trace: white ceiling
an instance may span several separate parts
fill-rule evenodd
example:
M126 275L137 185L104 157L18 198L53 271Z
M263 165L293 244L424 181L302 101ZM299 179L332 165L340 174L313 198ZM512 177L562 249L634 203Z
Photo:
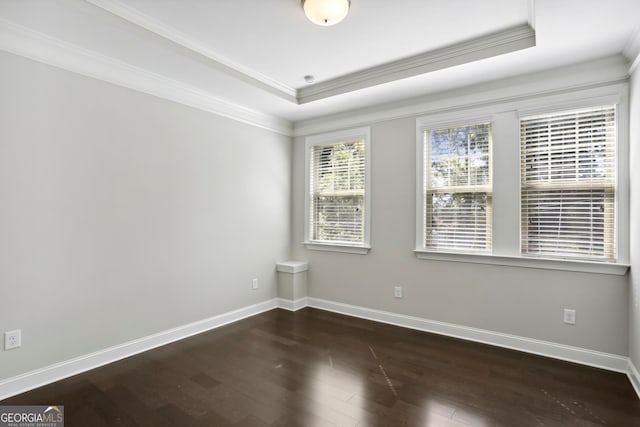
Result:
M631 51L629 47L637 38L640 25L640 0L400 0L352 0L350 13L345 20L333 27L318 27L306 19L299 0L0 0L0 25L64 51L118 65L121 75L130 69L132 74L171 83L185 91L253 113L274 116L292 122L441 91ZM536 46L530 48L353 91L300 105L296 101L296 92L305 87L303 75L314 75L317 83L456 44L527 23L536 31ZM28 50L24 41L6 37L0 48L61 66L72 61L50 49ZM99 72L90 72L78 65L74 70L100 78Z

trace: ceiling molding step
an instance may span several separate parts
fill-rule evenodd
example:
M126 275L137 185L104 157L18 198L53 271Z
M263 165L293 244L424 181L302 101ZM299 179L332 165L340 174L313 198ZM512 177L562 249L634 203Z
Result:
M263 74L236 63L215 53L204 44L193 38L141 12L119 0L85 0L91 4L129 22L208 59L213 62L216 67L227 74L263 90L292 102L297 102L297 91L293 88L286 85Z
M347 128L363 126L383 121L414 117L423 115L436 114L494 105L502 105L506 108L512 108L511 103L527 101L542 97L567 94L581 90L593 89L599 92L608 93L613 86L628 83L628 65L622 54L549 70L531 73L426 95L397 102L388 103L351 111L346 111L322 117L294 122L293 137L306 136Z
M536 45L535 32L527 23L518 26L438 49L395 61L352 73L305 87L298 90L298 102L302 104L353 91L438 70L532 47Z
M186 84L78 46L49 36L0 18L0 49L24 57L70 71L182 104L244 123L288 136L292 135L292 124L284 119L246 108L212 96Z
M640 63L640 24L634 31L627 41L623 50L623 55L630 61L629 74L633 73Z

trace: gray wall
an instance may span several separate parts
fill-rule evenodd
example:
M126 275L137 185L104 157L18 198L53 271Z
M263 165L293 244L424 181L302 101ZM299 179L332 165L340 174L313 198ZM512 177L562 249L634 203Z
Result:
M628 277L499 266L417 260L413 254L415 239L415 117L372 123L372 249L368 255L308 251L301 245L304 215L304 137L296 138L292 150L290 138L0 52L0 302L0 332L18 328L23 330L23 348L0 353L1 379L275 297L276 291L275 262L291 257L310 261L309 293L313 297L623 355L627 355L630 336L632 359L640 367L640 279L631 275L632 299L628 305ZM640 186L640 93L637 71L632 80L631 188ZM640 269L638 224L632 219L632 264ZM563 307L578 309L578 325L568 327L561 322ZM632 194L631 219L640 216L640 199ZM405 296L401 301L393 298L392 286L403 285ZM251 291L251 278L260 278L260 290Z
M631 262L629 300L629 355L636 368L640 368L640 238L640 111L640 68L636 68L631 78L630 99L630 192L630 256Z
M4 53L0 55L0 332L22 328L23 348L0 352L0 379L269 299L276 295L275 263L290 256L291 139L167 101ZM251 291L251 278L260 278L260 289Z
M412 254L415 247L415 206L416 166L415 117L377 122L371 126L372 163L372 208L371 251L366 255L360 255L306 250L303 244L304 196L304 137L299 137L294 140L293 171L293 245L295 258L311 262L308 277L310 296L327 300L548 341L626 356L628 351L627 324L627 276L619 276L452 262L419 260ZM562 324L562 308L577 309L577 324L573 326ZM403 285L404 299L393 299L393 285Z

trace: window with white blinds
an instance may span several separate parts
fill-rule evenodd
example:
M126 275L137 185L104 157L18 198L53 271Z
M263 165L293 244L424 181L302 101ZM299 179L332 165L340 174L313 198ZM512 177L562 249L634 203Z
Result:
M523 118L520 121L521 144L521 249L523 254L545 257L602 259L611 260L616 259L616 106L605 106Z
M363 127L310 136L305 139L306 160L305 207L305 245L307 249L333 251L360 254L368 254L370 234L370 127Z
M434 250L473 252L481 251L490 252L492 239L491 232L492 216L491 123L483 123L464 126L440 129L425 129L423 135L423 217L424 225L423 245L425 249Z
M309 178L309 214L308 241L313 242L360 245L366 243L366 228L365 224L366 212L366 142L364 138L343 141L338 143L312 145L308 147L310 159Z

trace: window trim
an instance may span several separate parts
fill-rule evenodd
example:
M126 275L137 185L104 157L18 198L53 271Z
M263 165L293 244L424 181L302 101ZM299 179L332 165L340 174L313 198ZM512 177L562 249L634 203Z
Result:
M630 265L627 263L599 261L581 261L573 259L548 258L534 257L525 255L515 256L473 253L436 252L416 249L414 253L416 257L421 260L427 260L470 263L544 269L617 275L624 275L628 269Z
M414 255L420 260L471 263L616 275L624 275L629 267L629 165L627 160L629 151L629 115L628 94L629 86L626 81L607 86L564 91L560 94L541 94L521 100L506 99L473 106L462 106L457 109L447 109L416 118L416 196L415 200L416 230ZM616 185L617 261L591 261L559 258L553 259L524 255L520 253L520 200L518 195L515 207L509 211L498 214L496 200L501 199L504 203L505 197L513 198L520 190L520 172L514 180L515 188L506 193L495 184L500 174L496 174L496 170L506 163L503 156L496 156L495 151L504 148L502 133L513 133L519 135L519 118L540 114L548 114L567 110L615 104L618 112L616 119L617 133L616 160L617 164ZM481 119L491 117L494 138L493 175L494 216L492 253L481 253L437 252L420 247L421 238L422 178L421 128ZM506 143L517 145L517 156L510 160L516 162L520 171L520 141L518 136ZM506 226L499 218L500 214L507 217ZM517 211L518 217L513 217Z
M303 243L308 250L315 250L359 254L367 254L370 248L371 200L371 160L370 127L362 127L309 136L305 138L305 185L304 189L305 195L304 220L304 239ZM364 217L364 238L362 243L346 243L310 240L310 234L311 196L310 192L311 152L312 147L337 144L352 139L363 139L365 147L365 177L364 204L365 208Z
M423 236L425 236L426 226L423 208L426 202L425 197L426 192L424 186L425 177L424 150L424 132L430 130L446 128L462 127L477 124L488 123L493 126L492 115L461 115L437 119L439 118L432 119L428 117L418 118L416 121L416 229L415 252L420 253L438 254L441 253L467 255L477 255L484 256L492 254L492 249L485 251L462 250L458 251L446 250L439 250L426 247ZM490 167L489 169L491 194L493 195L493 177L491 176L494 168L493 163L493 144L492 141L489 147ZM493 230L493 214L486 219L491 222L489 229Z

